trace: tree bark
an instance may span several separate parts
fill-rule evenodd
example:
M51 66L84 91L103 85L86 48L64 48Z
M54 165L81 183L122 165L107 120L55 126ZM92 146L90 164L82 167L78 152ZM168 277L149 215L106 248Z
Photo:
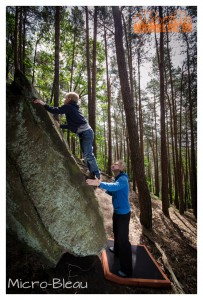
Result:
M186 132L186 138L185 136L186 142L185 140L186 148L185 153L186 151L185 158L185 174L184 178L185 184L185 207L186 207L188 202L189 202L190 197L189 180L189 171L190 167L189 160L189 154L188 131L188 118L186 113L185 116Z
M73 75L74 67L75 53L76 37L76 30L74 30L73 46L72 59L71 68L71 72L70 76L71 74L70 83L70 91L72 91L73 85Z
M180 91L181 95L180 96L180 117L179 124L180 122L179 129L180 133L179 138L179 151L178 168L179 186L179 197L180 195L179 202L179 208L180 214L183 214L185 210L185 206L183 196L184 198L183 185L183 179L182 162L182 108L183 104L182 103L183 85L183 68L182 66L181 78ZM184 67L184 64L183 65Z
M18 30L19 14L19 7L17 6L16 5L15 21L15 26L14 41L14 63L15 71L19 68L18 55Z
M25 75L26 69L25 61L26 53L25 51L27 50L25 49L26 47L26 26L27 12L27 8L25 7L23 7L23 42L22 57L22 70Z
M144 163L144 149L143 132L143 121L142 112L141 95L140 78L140 51L138 48L138 54L137 52L138 58L138 112L139 128L140 145L140 149L143 161Z
M168 93L167 79L165 82L165 93L167 96L169 109L170 115L170 122L169 120L170 126L171 142L172 152L172 156L174 180L174 191L175 189L174 198L174 203L177 209L179 209L178 192L177 176L175 158L175 146L174 137L173 118L173 111L170 97ZM170 201L171 205L173 203L173 199L171 198L172 192L171 190L172 186L170 186L171 175L171 171L168 173L170 190L169 192L170 196ZM170 153L169 148L169 143L168 144L168 160L170 159L169 154ZM170 163L168 161L168 170L172 170L171 169ZM165 72L165 78L167 78L166 70L164 70ZM169 140L169 135L167 131L167 136L169 142ZM167 111L166 109L166 113L167 115Z
M171 91L172 107L172 119L173 123L174 139L174 151L175 155L174 166L174 171L176 187L177 192L176 193L176 198L177 196L176 202L178 205L180 212L182 213L185 211L182 211L180 207L180 203L182 200L181 198L183 194L182 193L182 180L180 172L180 166L178 152L178 143L177 120L177 115L176 111L177 111L175 98L174 95L174 91L172 73L172 67L169 48L169 43L168 30L166 34L167 36L167 54L169 66L169 75Z
M19 59L19 67L22 72L23 66L22 50L22 48L23 34L22 30L23 32L23 7L21 6L19 10L19 43L18 47Z
M33 63L32 79L32 84L34 84L35 78L35 66L37 54L37 47L39 42L41 38L39 38L38 40L37 38L35 45L35 49Z
M97 68L96 64L97 48L97 14L98 8L99 7L95 6L94 17L94 28L93 47L93 56L92 75L92 89L91 114L89 120L90 125L92 128L96 136L96 72ZM97 153L96 144L96 139L95 137L93 146L94 148L94 152L95 156L97 156L96 153Z
M162 207L163 213L167 216L169 216L169 212L168 207L169 209L168 192L168 171L167 154L166 139L165 118L165 109L164 88L164 54L163 33L163 24L162 20L163 20L162 8L163 7L159 6L159 14L161 22L160 39L160 53L159 62L160 84L160 107L161 129L161 164L162 186Z
M191 164L190 176L191 194L192 203L194 215L197 219L197 176L196 171L197 173L196 166L196 156L195 152L194 133L193 114L193 101L191 87L191 83L190 64L189 43L187 37L186 36L187 50L187 61L188 81L188 87L189 107L190 126L191 136L191 152L190 156Z
M143 226L147 228L152 228L152 217L151 200L149 190L147 186L146 180L144 172L144 167L139 146L138 128L137 128L135 120L135 115L134 104L129 83L127 70L125 58L125 54L123 44L123 31L121 18L121 14L117 6L112 6L115 29L115 39L118 68L122 95L126 117L127 126L129 135L130 148L131 152L131 159L137 185L139 193L140 211L140 221Z
M90 61L90 54L89 37L89 21L88 12L88 8L86 5L85 9L86 13L86 56L87 72L88 90L88 115L90 120L91 112L92 94L91 81Z
M173 190L172 181L171 165L170 156L170 151L169 134L169 125L167 121L166 126L166 130L167 146L168 163L167 168L168 166L168 189L169 203L172 204L173 204L173 193L172 188ZM166 117L168 120L167 109L166 111ZM171 127L171 123L170 121L170 125ZM172 141L172 136L171 139ZM173 140L172 143L173 145Z
M111 88L109 76L108 63L108 54L107 43L106 30L104 26L104 35L105 47L106 65L106 72L107 90L108 108L108 157L107 168L107 172L110 176L111 173L112 157L112 148L111 125Z
M105 112L103 109L103 116L104 132L104 149L103 153L104 165L104 169L106 173L111 174L109 173L108 172L108 168L107 163L108 165L107 156L107 146L106 127ZM112 152L112 148L111 151ZM112 155L112 153L110 154Z
M56 6L55 21L55 68L54 87L54 106L57 107L59 106L59 60L60 42L60 6ZM55 115L55 117L58 121L59 120L59 116L57 115Z
M159 176L159 168L158 151L158 145L157 132L157 128L156 111L156 105L155 90L154 93L154 119L155 135L155 152L154 150L155 154L155 194L158 198L159 196L160 191Z
M116 160L120 159L119 154L118 139L118 125L117 116L115 112L114 112L115 128L115 160Z

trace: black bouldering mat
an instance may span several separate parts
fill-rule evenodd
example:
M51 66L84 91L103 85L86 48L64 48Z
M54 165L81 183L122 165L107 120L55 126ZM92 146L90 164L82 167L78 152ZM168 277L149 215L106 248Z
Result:
M128 278L123 278L118 275L118 270L120 269L120 265L119 260L113 253L109 251L109 247L114 245L114 240L108 240L108 244L106 249L102 253L102 262L104 273L105 278L114 282L127 285L133 285L149 287L170 287L171 283L151 254L145 245L132 245L132 256L133 272L132 277Z

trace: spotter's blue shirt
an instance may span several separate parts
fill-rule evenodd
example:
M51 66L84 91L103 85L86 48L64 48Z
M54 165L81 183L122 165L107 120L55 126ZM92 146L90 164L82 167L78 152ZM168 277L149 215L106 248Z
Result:
M71 132L76 133L78 128L82 125L87 123L87 121L79 109L79 106L76 102L72 101L71 101L67 104L63 105L60 107L53 107L46 104L45 103L44 108L48 111L53 114L65 114L66 116L67 124L61 125L60 124L60 128L67 129L69 129Z
M109 193L107 194L112 195L112 202L114 210L114 213L119 214L126 214L130 212L129 193L129 189L128 176L126 173L122 172L116 177L115 178L115 182L113 183L101 182L100 187L100 188L104 189Z

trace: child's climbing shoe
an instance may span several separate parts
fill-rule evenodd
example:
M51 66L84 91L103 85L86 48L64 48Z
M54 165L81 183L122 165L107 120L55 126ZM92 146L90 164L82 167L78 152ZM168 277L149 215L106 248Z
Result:
M95 174L88 171L88 172L85 173L86 180L87 179L95 179Z

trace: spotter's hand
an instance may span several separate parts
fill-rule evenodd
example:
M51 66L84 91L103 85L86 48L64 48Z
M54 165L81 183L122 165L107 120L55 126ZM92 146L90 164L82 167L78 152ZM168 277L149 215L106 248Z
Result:
M101 180L97 178L95 179L88 179L87 178L86 183L91 186L95 186L99 187L99 186L101 182Z

